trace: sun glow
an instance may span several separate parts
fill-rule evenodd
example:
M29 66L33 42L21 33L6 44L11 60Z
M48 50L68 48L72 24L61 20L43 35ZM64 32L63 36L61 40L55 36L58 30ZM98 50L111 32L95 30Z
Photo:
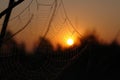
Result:
M71 38L70 37L67 41L67 43L70 47L71 46L74 44L74 40Z

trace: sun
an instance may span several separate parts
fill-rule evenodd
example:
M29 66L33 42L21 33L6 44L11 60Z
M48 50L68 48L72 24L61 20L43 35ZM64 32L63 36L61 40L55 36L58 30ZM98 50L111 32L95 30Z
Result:
M71 46L74 44L74 40L71 38L70 37L67 41L67 43L70 47Z

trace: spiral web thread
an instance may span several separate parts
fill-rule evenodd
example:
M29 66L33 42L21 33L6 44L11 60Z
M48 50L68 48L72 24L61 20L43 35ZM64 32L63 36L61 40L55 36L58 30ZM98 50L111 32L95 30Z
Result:
M81 54L85 51L88 46L87 44L85 47L80 50L78 49L71 52L67 51L68 52L62 53L50 54L46 55L46 58L42 60L43 62L44 63L35 69L28 68L34 66L34 64L30 65L23 64L20 60L10 54L6 54L10 52L6 49L7 50L1 50L0 53L1 54L0 59L0 75L2 79L2 80L13 79L13 78L17 80L24 80L22 79L31 80L55 80L64 70L65 69L71 65L76 59L78 59ZM14 26L19 26L19 21L20 22L22 22L23 17L21 16L25 16L26 12L28 14L28 18L27 22L30 18L32 14L33 15L30 8L32 5L32 4L36 2L36 7L39 15L37 16L39 19L40 23L43 28L41 31L43 35L41 35L41 36L45 37L49 35L51 35L50 39L51 38L53 40L56 38L58 33L64 32L63 30L66 26L67 30L66 32L65 30L66 35L68 33L74 34L74 32L78 34L81 38L81 35L75 28L72 24L68 16L67 15L64 5L62 0L45 0L47 1L41 0L32 0L27 2L29 2L29 5L21 12L16 16L10 19L10 23L17 21L18 23ZM48 27L50 28L49 29L46 36L44 36L45 32ZM51 19L51 17L53 18L52 21L49 27L48 25ZM56 3L57 5L56 9L54 12L55 7L54 9ZM15 51L15 54L20 53L15 50ZM53 11L54 13L54 15L52 17ZM20 28L18 29L21 29L21 25ZM57 3L54 2L57 1ZM14 35L17 36L17 34ZM25 24L24 22L23 24ZM14 33L16 33L15 31ZM43 27L44 26L46 27Z

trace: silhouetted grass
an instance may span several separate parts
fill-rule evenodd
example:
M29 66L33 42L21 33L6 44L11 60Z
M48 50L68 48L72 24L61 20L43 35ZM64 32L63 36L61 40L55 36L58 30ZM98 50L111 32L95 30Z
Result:
M90 79L94 79L92 78L99 79L112 79L119 78L120 66L119 67L120 55L120 46L115 40L110 44L104 44L99 41L97 37L94 34L94 33L83 37L84 38L80 39L81 43L81 45L79 45L69 48L62 50L61 46L59 45L55 51L49 40L48 40L44 38L40 38L40 39L37 46L35 47L33 52L31 52L35 54L28 55L28 54L25 50L25 44L17 44L17 42L13 39L10 40L3 44L2 48L0 50L0 74L1 80L45 80L48 78L49 80L53 79L60 80L71 80ZM10 35L11 35L11 33L7 34Z

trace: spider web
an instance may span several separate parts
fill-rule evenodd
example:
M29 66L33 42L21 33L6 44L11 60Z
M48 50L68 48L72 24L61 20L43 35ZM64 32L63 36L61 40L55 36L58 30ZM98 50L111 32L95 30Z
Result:
M22 62L17 58L11 55L6 53L10 53L6 50L0 51L1 56L0 57L0 72L1 80L6 80L10 79L23 80L23 79L30 80L40 80L38 79L45 80L52 80L57 79L58 76L77 59L78 59L81 54L85 51L88 46L87 44L86 46L79 50L80 49L78 49L71 51L61 52L53 54L41 55L41 57L40 57L42 62L38 65L37 66L36 63L37 62L33 60L30 64L29 62L31 61L24 60L27 62ZM33 14L36 19L35 15L37 16L37 20L39 24L42 24L38 27L41 27L39 34L44 37L46 37L50 36L49 38L52 40L54 40L58 38L58 36L57 35L62 32L68 34L66 33L70 33L72 34L77 33L81 38L81 35L75 28L72 24L69 18L66 13L62 0L34 0L28 1L26 0L26 2L29 2L28 5L15 15L14 15L15 13L13 12L14 17L11 17L9 24L10 25L14 24L13 23L13 22L17 24L14 25L14 28L10 27L10 31L11 29L13 33L15 33L21 29L21 26L24 26ZM33 9L31 9L34 5L35 3L36 7L37 14L33 13L32 12ZM30 34L34 34L31 27L29 27L25 30L30 32ZM44 35L46 32L47 31L47 35L45 36ZM67 28L67 31L64 31L65 28ZM18 53L16 49L16 54ZM23 25L19 25L22 23ZM54 2L57 1L57 3ZM32 22L34 20L33 18ZM47 30L49 28L48 32ZM51 22L49 21L52 20ZM25 4L24 2L23 4ZM56 8L55 6L56 4ZM16 30L15 28L16 26ZM17 36L16 34L15 36ZM35 64L36 66L35 68ZM26 21L23 21L24 20Z

